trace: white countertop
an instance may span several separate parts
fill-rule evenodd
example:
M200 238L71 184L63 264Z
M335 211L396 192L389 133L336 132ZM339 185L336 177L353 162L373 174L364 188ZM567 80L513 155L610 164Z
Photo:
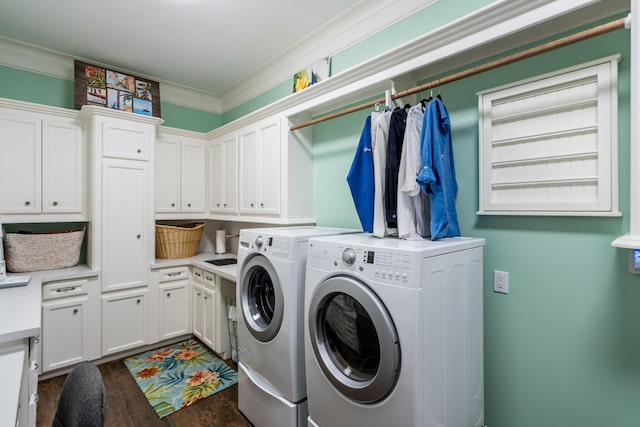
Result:
M23 286L0 289L0 343L8 342L39 335L41 324L41 294L42 288L40 280L32 275L31 280L27 285ZM7 278L14 275L8 274Z
M156 259L154 264L150 265L152 269L156 269L183 266L193 266L213 273L225 279L236 283L238 264L233 264L222 266L218 266L205 262L206 260L232 258L237 259L236 254L216 254L212 252L199 253L194 257L174 259Z

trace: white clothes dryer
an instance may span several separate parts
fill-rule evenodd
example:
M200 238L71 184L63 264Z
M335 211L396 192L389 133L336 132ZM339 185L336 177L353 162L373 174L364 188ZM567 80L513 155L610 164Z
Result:
M432 241L408 241L391 238L380 239L366 234L310 238L307 259L305 309L305 348L309 425L325 427L367 427L380 426L461 427L482 426L484 422L483 339L483 239L458 237Z
M307 413L303 331L304 282L308 239L313 236L357 232L352 230L312 227L284 227L277 228L243 229L240 233L238 249L237 312L239 385L238 390L238 405L241 412L257 427L265 426L292 427L306 425Z

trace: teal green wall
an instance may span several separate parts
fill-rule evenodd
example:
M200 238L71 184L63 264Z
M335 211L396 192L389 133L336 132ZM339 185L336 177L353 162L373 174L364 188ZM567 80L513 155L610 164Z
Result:
M0 65L0 97L5 98L63 108L74 109L74 82L67 80L43 75ZM222 115L162 102L161 107L161 113L165 126L201 132L207 132L220 126L222 122Z
M207 132L221 126L222 122L222 116L214 113L176 105L164 102L161 102L161 113L164 120L163 126L190 130L200 132Z
M621 31L441 87L441 93L451 115L455 163L459 188L456 205L463 235L486 238L484 270L485 383L486 423L491 427L616 427L640 425L640 308L640 277L627 273L627 251L610 247L614 239L629 230L629 32ZM619 69L619 170L621 218L478 216L478 130L477 91L610 55L622 53ZM316 219L321 226L360 227L345 179L352 160L367 111L315 125L313 131L314 163L314 202ZM506 295L493 293L493 270L509 271L510 293Z
M74 109L74 85L72 81L52 77L4 66L0 66L0 97L5 98L29 102L70 109Z

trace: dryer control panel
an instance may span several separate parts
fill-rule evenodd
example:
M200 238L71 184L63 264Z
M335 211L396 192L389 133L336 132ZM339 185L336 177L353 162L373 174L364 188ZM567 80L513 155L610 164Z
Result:
M387 283L402 285L407 286L413 278L413 257L411 253L380 249L365 248L354 246L343 245L334 248L335 252L328 257L327 261L331 263L334 268L346 268L357 272L368 278Z

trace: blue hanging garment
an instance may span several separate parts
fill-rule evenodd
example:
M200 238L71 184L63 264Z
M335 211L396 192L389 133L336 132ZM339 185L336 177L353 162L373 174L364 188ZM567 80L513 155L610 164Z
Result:
M430 222L431 240L435 240L446 237L460 236L460 231L457 216L455 201L458 187L456 182L451 135L451 127L448 111L440 99L436 98L430 101L425 112L423 121L421 145L421 157L422 167L416 179L423 192L429 196L431 220Z
M374 178L372 148L371 131L371 117L368 116L361 134L360 140L350 169L347 176L347 180L355 206L363 231L368 232L373 232L374 212Z

